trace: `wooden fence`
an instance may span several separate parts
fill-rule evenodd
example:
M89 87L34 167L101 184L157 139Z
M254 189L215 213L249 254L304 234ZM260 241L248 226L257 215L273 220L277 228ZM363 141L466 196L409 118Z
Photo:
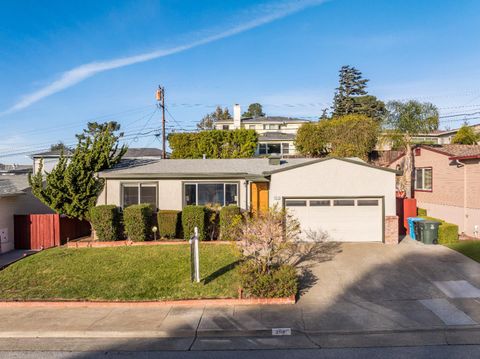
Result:
M35 250L44 249L61 245L70 240L89 235L91 230L89 222L70 218L56 214L32 214L28 215L14 215L14 240L16 249L30 249Z

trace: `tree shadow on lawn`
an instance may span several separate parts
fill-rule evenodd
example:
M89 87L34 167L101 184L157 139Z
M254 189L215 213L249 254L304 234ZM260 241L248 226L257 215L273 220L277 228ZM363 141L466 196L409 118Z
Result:
M234 262L224 266L210 274L206 277L203 280L204 285L206 285L225 274L233 269L242 262L242 260L238 260Z

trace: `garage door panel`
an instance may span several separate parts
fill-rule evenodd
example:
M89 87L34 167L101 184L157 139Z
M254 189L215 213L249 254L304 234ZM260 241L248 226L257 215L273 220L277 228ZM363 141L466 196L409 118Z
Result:
M336 199L328 199L317 198L309 200L297 199L288 199L286 202L286 207L291 215L299 220L302 230L302 239L305 240L325 239L325 234L328 240L337 241L382 241L383 235L383 227L382 223L383 213L382 203L380 198L374 199L370 198L358 199L350 199L346 198ZM334 206L333 203L342 204L351 204L353 200L354 206L344 205ZM330 206L324 204L330 200ZM306 201L303 206L301 201Z

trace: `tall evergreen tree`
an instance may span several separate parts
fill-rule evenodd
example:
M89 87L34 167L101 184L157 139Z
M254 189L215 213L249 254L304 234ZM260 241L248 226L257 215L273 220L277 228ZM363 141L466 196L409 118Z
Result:
M208 114L203 117L201 121L197 124L197 129L200 130L211 130L215 129L215 124L217 121L228 120L232 118L228 109L227 107L223 109L219 106L217 106L214 112Z
M253 103L251 104L250 104L246 112L243 113L242 116L244 118L258 117L262 117L266 115L265 114L263 111L263 106L259 103Z
M87 129L81 134L77 135L78 143L72 157L68 159L62 154L59 161L52 171L44 175L42 163L40 166L38 172L29 178L32 193L44 203L57 213L66 215L70 217L82 219L87 218L89 209L96 204L97 198L103 187L103 180L97 177L97 172L110 168L119 162L127 149L124 145L119 147L118 141L123 134L115 134L120 128L119 124L113 121L101 124L89 123Z
M364 115L374 120L379 124L383 122L387 115L387 110L385 104L374 96L368 94L366 88L369 80L362 77L362 73L353 66L342 66L339 72L339 85L336 90L334 97L332 109L332 118L352 114Z
M366 90L368 79L362 79L362 73L354 67L346 65L348 66L342 66L339 72L339 85L336 89L334 97L334 102L332 107L333 113L333 117L343 116L348 114L355 113L355 106L354 97L359 96L363 96L367 94Z

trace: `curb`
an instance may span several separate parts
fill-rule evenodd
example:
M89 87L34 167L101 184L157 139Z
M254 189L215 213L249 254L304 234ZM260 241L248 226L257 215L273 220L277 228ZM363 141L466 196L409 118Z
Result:
M49 308L57 308L61 307L74 308L99 308L103 307L110 308L130 308L134 307L143 308L174 307L181 306L198 307L213 306L252 305L288 305L295 304L295 296L280 298L248 298L240 299L236 298L226 299L203 299L181 300L151 301L62 301L0 301L0 308L30 308L34 307Z
M17 338L127 338L188 338L192 337L201 338L252 337L273 337L271 329L247 330L198 330L191 329L187 330L177 330L171 331L165 330L143 331L118 331L78 330L68 331L60 330L8 331L0 332L0 339ZM312 339L316 338L320 339L323 338L331 340L354 338L395 338L402 335L412 335L420 337L427 334L444 336L451 334L465 334L469 336L474 343L480 344L480 328L448 328L405 330L350 332L338 333L340 332L314 332L292 329L292 333L291 337L300 336L306 336ZM475 333L478 337L474 337Z

